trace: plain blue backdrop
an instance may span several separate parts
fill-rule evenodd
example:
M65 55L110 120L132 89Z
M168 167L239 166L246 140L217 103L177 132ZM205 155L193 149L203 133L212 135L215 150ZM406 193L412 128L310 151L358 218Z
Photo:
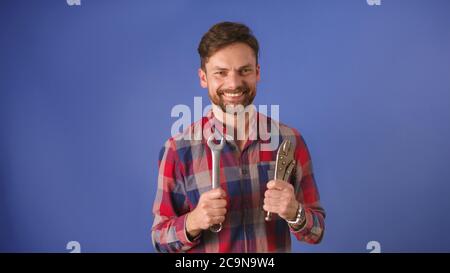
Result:
M445 0L382 0L380 6L369 6L365 0L310 1L97 1L81 0L81 6L69 6L65 0L39 1L9 1L0 2L0 252L68 252L65 245L70 241L79 241L82 252L153 252L150 234L153 217L151 212L157 181L157 157L175 119L170 114L173 106L183 103L193 108L194 96L202 96L205 106L209 101L197 78L199 58L196 50L201 37L212 24L225 20L244 22L252 28L261 45L260 59L262 76L255 104L279 104L281 121L300 130L309 146L323 205L327 211L325 238L321 244L312 246L297 242L292 245L295 252L367 252L366 245L372 239L381 243L381 252L450 251L450 13L450 2Z

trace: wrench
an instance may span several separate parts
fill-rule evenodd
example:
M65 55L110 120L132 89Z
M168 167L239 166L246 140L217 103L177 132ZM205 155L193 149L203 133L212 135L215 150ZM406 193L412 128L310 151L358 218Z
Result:
M223 135L222 135L220 143L218 145L214 143L214 135L211 135L208 139L207 144L209 147L211 151L212 155L212 188L215 189L220 187L220 155L225 143L225 139ZM215 224L210 227L210 231L214 232L218 233L217 232L221 231L222 227L222 223L218 224Z

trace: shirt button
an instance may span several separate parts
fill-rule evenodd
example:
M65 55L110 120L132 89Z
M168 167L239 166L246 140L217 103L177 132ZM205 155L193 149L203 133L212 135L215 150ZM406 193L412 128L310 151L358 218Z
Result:
M242 175L247 175L248 174L248 170L243 168L242 171Z

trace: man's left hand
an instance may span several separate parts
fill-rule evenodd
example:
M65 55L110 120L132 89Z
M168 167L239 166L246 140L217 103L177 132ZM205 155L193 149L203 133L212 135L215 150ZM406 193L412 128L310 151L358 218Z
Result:
M267 189L265 193L264 204L263 209L268 212L277 213L281 217L286 220L295 220L299 206L299 204L296 199L293 186L291 184L281 180L270 180L267 184Z

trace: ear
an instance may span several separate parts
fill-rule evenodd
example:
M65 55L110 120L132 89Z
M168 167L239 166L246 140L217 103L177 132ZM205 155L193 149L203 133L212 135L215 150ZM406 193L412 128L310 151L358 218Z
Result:
M198 75L200 80L200 84L202 88L206 88L208 87L207 82L207 78L206 73L203 69L199 68L198 71Z
M260 66L261 65L257 64L256 69L256 78L257 76L256 80L259 81L260 81Z

